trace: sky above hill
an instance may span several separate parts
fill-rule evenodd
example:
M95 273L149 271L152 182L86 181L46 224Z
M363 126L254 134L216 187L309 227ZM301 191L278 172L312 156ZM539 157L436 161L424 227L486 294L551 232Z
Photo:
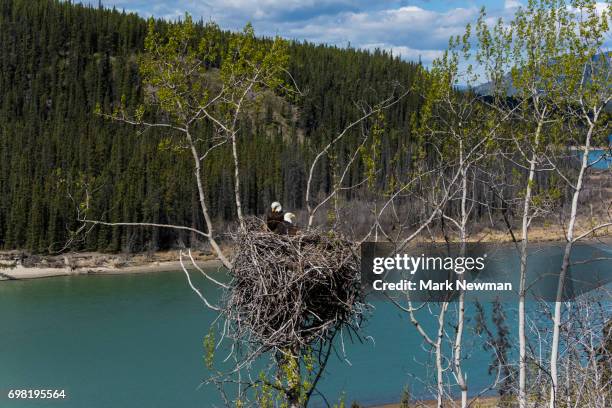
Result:
M368 49L383 48L389 50L407 60L420 60L427 65L445 49L451 35L462 34L467 23L475 21L481 7L485 6L492 21L499 17L510 18L522 2L518 0L493 1L488 0L268 0L103 0L104 5L136 12L143 16L151 16L176 19L188 12L196 19L213 20L225 29L238 30L250 21L259 35L273 36L277 34L288 39L307 40L313 42Z

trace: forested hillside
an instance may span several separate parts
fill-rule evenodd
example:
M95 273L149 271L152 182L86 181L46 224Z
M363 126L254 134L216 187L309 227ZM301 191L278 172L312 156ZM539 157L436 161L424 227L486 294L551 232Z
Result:
M0 248L23 248L38 252L52 252L62 247L76 225L77 209L86 189L91 195L92 217L110 222L129 221L158 222L201 226L191 164L187 156L174 151L163 132L145 131L104 120L93 113L97 104L109 112L124 95L127 106L135 106L143 97L137 64L146 32L146 21L134 14L51 0L0 0ZM290 46L290 72L303 95L293 98L266 97L259 112L251 113L241 126L242 199L248 214L263 214L272 200L280 200L288 208L300 208L304 202L304 179L314 151L360 115L359 103L374 103L388 96L398 84L403 90L411 85L422 71L418 65L405 62L382 52L375 53L293 42ZM410 123L419 103L417 95L410 95L385 113L382 139L380 188L391 182L393 173L411 165L405 159L399 163L393 159L402 146L410 146ZM188 240L189 236L178 236L175 232L125 228L97 228L76 248L107 251L155 249L176 245L177 239ZM205 163L205 180L212 205L211 211L217 222L230 221L234 213L229 149L218 149ZM360 129L355 129L354 134L335 147L331 160L324 160L317 170L315 186L321 191L329 190L334 176L334 169L345 161L349 148L355 146ZM347 183L361 179L365 165L356 165ZM228 33L220 32L220 47L227 41ZM169 23L159 21L161 29Z

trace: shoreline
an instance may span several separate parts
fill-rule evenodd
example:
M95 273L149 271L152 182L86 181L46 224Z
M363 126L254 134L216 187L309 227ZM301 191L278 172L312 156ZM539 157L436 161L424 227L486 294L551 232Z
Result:
M0 251L0 281L22 280L64 276L140 274L175 271L181 271L178 250L161 251L150 253L124 254L111 254L96 252L77 252L52 256L32 255L20 250ZM471 238L468 242L493 243L501 245L511 245L513 241L495 231L484 231ZM546 232L540 229L535 229L529 241L534 244L566 243L557 231L550 231ZM211 253L194 250L193 255L198 266L206 268L221 267L221 262ZM608 229L604 229L601 233L581 241L585 243L592 242L603 242L610 243ZM194 269L191 263L187 260L188 269ZM422 241L416 240L411 243L417 245Z
M182 271L181 266L179 261L165 261L152 263L148 265L138 265L115 268L111 267L81 268L74 269L66 268L52 268L26 267L20 266L9 269L0 269L0 281L23 280L54 277L67 276L102 275L142 274L165 272ZM198 266L205 268L214 267L220 267L221 263L217 260L207 260L203 261L198 261ZM187 269L194 269L192 266Z
M39 262L33 261L29 264L19 259L21 255L18 251L0 252L0 282L5 281L34 279L67 276L142 274L161 272L182 271L177 251L166 251L157 253L152 256L147 256L140 254L129 256L118 254L84 253L77 253L53 257L35 257ZM221 267L221 262L208 255L197 254L194 257L199 267L206 268ZM185 264L190 269L194 269L189 261Z
M472 402L476 402L475 406L483 408L496 408L499 401L499 396L481 396L479 397L475 397ZM433 408L437 407L437 400L420 400L410 402L410 407L419 408ZM401 402L396 403L378 404L379 405L367 406L370 408L401 408ZM459 404L460 404L460 401L454 401ZM469 397L468 401L472 399Z

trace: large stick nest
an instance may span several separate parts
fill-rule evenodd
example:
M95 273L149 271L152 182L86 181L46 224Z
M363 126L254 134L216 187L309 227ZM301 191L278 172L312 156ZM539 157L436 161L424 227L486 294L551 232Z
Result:
M331 340L340 329L353 334L361 321L364 310L360 279L359 255L354 244L333 233L315 231L299 232L296 236L277 235L266 230L261 220L254 218L247 221L247 229L236 234L236 256L231 273L232 279L226 297L224 310L231 325L232 338L243 340L263 350L291 348L308 345L318 340Z

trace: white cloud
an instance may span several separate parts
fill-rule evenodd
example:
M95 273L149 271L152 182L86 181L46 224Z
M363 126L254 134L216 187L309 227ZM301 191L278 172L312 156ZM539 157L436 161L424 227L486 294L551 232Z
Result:
M363 44L361 48L369 50L383 49L391 52L394 56L398 56L404 59L415 61L421 60L422 63L426 65L430 64L434 59L439 57L443 54L443 50L433 49L417 49L406 46L399 46L386 43L371 43L369 44Z
M596 8L599 14L603 13L606 9L607 11L609 6L607 3L603 2L597 2L596 4Z
M515 9L520 7L523 5L517 0L505 0L504 5L504 9L509 10Z
M304 24L294 25L285 25L281 31L287 33L290 37L301 38L306 38L313 41L344 45L349 42L354 46L365 48L384 48L392 51L396 54L401 54L404 58L416 60L420 56L426 64L432 61L446 46L450 36L464 33L466 23L474 20L478 14L478 8L457 8L443 12L429 10L415 6L407 6L370 12L350 12L342 13L332 18L317 18Z
M315 16L338 14L347 11L354 11L362 7L369 8L372 3L366 0L205 0L109 0L105 0L110 3L130 10L143 11L149 15L153 14L157 17L174 18L183 14L187 10L196 17L213 18L216 22L232 25L247 21L289 21L309 19ZM394 3L399 0L384 0L377 3L381 5L387 3Z
M404 0L385 0L381 1L361 0L164 0L104 0L119 7L146 15L169 18L181 17L186 10L196 18L212 19L226 29L238 30L249 21L253 23L258 34L270 36L278 34L287 38L344 46L349 43L354 47L368 49L380 48L388 50L406 59L415 60L421 59L427 65L446 48L450 36L462 34L467 23L476 21L481 3L488 3L488 22L494 23L499 16L509 20L518 7L525 4L525 0L506 0L496 3L489 0L450 0L435 3L425 0ZM604 2L597 4L600 10L606 6Z

